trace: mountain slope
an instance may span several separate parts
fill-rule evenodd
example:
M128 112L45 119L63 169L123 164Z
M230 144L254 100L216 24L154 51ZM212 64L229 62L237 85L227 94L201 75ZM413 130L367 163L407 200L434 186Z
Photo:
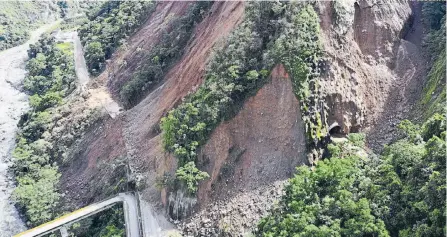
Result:
M188 195L180 188L165 187L175 175L178 161L174 154L165 151L159 120L172 109L178 107L189 94L194 93L203 82L206 66L215 47L225 45L225 39L247 16L245 2L216 2L203 14L203 19L194 26L183 52L149 89L141 93L141 99L115 118L104 117L78 142L73 155L74 159L63 167L61 186L66 196L65 201L68 206L79 207L104 197L118 190L140 190L143 199L158 207L157 211L185 221L182 226L187 233L197 236L207 236L226 233L230 236L249 231L280 195L283 183L292 175L296 166L313 164L318 161L306 155L309 142L305 119L293 84L285 66L277 64L268 77L268 82L256 92L249 96L234 116L217 125L201 148L196 163L199 168L209 174L210 178L200 183L197 196ZM333 124L339 127L338 135L354 132L366 132L368 146L376 151L381 151L383 145L395 140L398 134L395 128L399 121L411 115L411 110L420 98L428 69L423 62L420 8L417 4L403 1L339 1L335 2L318 2L313 6L319 17L324 55L321 64L323 69L317 84L323 99L322 127L326 128ZM145 22L108 61L104 72L90 85L90 93L94 94L96 89L109 90L115 100L121 103L120 90L128 82L147 64L153 63L144 53L159 45L165 33L174 28L175 19L186 15L193 2L163 2L158 4L154 12L148 16Z

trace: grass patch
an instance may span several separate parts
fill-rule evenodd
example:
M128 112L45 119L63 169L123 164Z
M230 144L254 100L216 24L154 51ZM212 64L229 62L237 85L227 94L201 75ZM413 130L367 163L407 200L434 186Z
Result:
M64 53L68 55L73 55L74 47L72 43L70 42L65 42L61 43L57 43L56 45L56 49L57 48L63 52Z

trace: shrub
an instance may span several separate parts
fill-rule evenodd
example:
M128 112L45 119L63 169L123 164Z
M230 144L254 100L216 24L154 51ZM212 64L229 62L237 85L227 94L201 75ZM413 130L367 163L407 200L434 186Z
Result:
M37 174L37 178L26 175L17 178L18 185L13 194L14 197L22 208L26 208L26 216L28 217L30 224L37 225L49 221L54 217L55 211L60 195L57 191L57 186L60 176L57 170L57 167L45 166L36 170Z
M363 148L365 145L365 139L366 137L364 133L350 133L349 135L348 133L347 139L355 146Z
M441 133L445 131L446 129L446 117L440 114L434 114L431 118L427 120L427 122L423 125L421 134L424 140L427 141L432 137L434 136L441 137Z
M197 191L198 182L207 178L209 178L209 175L205 172L203 172L196 168L196 166L194 162L188 162L188 163L176 170L176 178L180 181L185 183L187 187L188 192L193 193Z
M86 45L85 56L86 61L89 63L90 72L94 75L97 75L104 67L105 55L103 51L103 48L100 42L92 41L94 42L90 42Z

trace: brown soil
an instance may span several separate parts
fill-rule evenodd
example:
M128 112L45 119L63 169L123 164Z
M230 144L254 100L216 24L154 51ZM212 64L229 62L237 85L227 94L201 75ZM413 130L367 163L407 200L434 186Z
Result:
M73 159L61 167L62 176L60 181L61 187L65 196L64 201L64 209L68 210L72 210L106 198L114 194L122 190L113 190L113 186L116 185L114 178L121 179L125 173L127 166L123 166L126 155L125 145L120 127L122 127L122 119L105 119L93 125L93 129L85 134L81 142L77 143L73 153Z
M221 230L212 229L233 228L235 233L248 230L280 195L279 190L285 179L291 176L297 165L306 164L304 133L298 102L293 94L291 82L282 66L277 66L272 73L271 80L253 97L248 99L239 113L232 119L218 126L201 152L199 166L210 174L211 178L201 184L198 197L199 204L198 213L184 224L187 233L197 233L200 229L208 228L208 236ZM388 136L383 136L394 123L394 116L406 114L420 92L423 69L418 47L411 43L400 39L403 28L412 10L407 2L384 2L373 4L366 1L360 1L357 9L352 2L347 11L352 17L339 21L346 25L340 25L332 19L336 14L333 8L334 2L317 2L322 24L323 45L326 52L328 67L323 77L322 87L327 97L329 112L328 124L338 121L344 133L362 131L367 132L370 145L374 147L387 142ZM129 159L131 171L143 186L142 197L153 205L168 204L168 193L155 187L156 179L166 173L174 174L177 165L175 157L163 151L159 123L160 119L189 93L194 91L202 83L205 67L213 48L239 24L243 16L244 2L216 2L205 18L196 28L183 56L169 71L161 83L133 108L123 112L114 119L107 118L102 121L79 142L75 161L63 168L62 189L67 195L67 200L78 207L102 197L104 190L98 187L114 179L114 170L110 164L119 164L121 156ZM159 39L161 29L168 27L173 17L183 14L190 2L162 2L144 27L129 39L127 45L114 54L106 69L95 82L99 90L105 83L116 98L118 89L132 74L143 61L140 50L149 50ZM254 208L241 211L245 206Z
M129 149L129 156L132 157L132 166L135 170L134 171L143 175L147 188L144 193L145 197L149 200L156 202L160 201L160 193L154 186L155 178L164 174L164 172L174 172L176 167L176 162L174 158L168 154L165 154L161 145L161 138L158 125L161 118L183 98L188 93L192 91L201 83L206 63L209 58L212 47L230 32L239 22L242 16L243 10L243 2L216 2L210 11L211 12L195 29L194 36L188 45L186 52L181 59L167 74L164 80L164 84L156 89L141 102L130 110L125 113L126 124L124 129L126 139ZM167 200L163 198L165 204Z
M157 43L164 30L169 30L172 20L184 14L188 7L193 2L167 2L160 2L152 15L148 18L146 22L126 43L126 45L121 47L107 62L106 71L101 74L98 78L99 81L106 82L114 97L119 98L118 92L122 85L130 79L132 75L137 69L139 67L145 63L144 54L145 51L149 51L151 47Z
M176 165L175 160L163 151L158 126L160 118L187 94L192 91L201 83L206 63L214 45L224 38L241 20L244 7L243 2L215 2L209 14L196 28L184 54L177 64L172 67L164 79L164 83L157 88L140 103L130 110L123 112L114 119L110 119L106 112L104 119L96 125L78 142L74 159L61 168L63 175L61 179L61 191L66 194L65 202L73 207L80 207L103 197L100 193L104 191L99 184L104 184L114 179L114 170L110 167L119 165L121 159L126 157L130 159L132 172L148 187L143 193L143 197L155 204L160 203L160 191L155 188L155 178L167 171L175 171ZM106 83L116 96L117 88L130 77L139 63L140 57L139 50L148 50L153 44L157 42L160 30L167 27L171 19L184 13L190 2L164 2L159 4L155 12L148 20L144 27L129 39L127 46L115 53L105 71L91 83L88 97L85 106L102 108L105 104L90 98L104 99L103 86Z
M256 95L246 101L243 107L235 117L219 125L214 131L209 140L203 148L199 160L202 164L202 168L210 174L211 178L200 185L198 200L201 207L200 211L182 224L182 229L187 236L217 236L224 233L231 234L228 236L240 236L251 231L253 227L274 203L279 201L285 181L292 176L296 166L308 163L306 156L306 143L304 135L304 127L298 102L292 90L292 84L283 66L279 65L272 70L271 81L259 90Z
M203 149L199 162L203 164L205 170L210 174L211 178L202 184L199 194L199 203L205 204L210 200L223 199L236 193L252 190L262 185L269 184L275 181L288 179L294 171L296 166L308 163L306 159L306 143L304 135L304 125L301 119L299 104L292 90L292 84L283 66L279 65L272 70L271 81L258 91L254 97L248 99L239 113L232 119L223 123L216 128Z

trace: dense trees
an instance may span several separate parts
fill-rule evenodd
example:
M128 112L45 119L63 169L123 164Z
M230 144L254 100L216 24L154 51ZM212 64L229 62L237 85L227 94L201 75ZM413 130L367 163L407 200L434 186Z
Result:
M407 137L388 146L380 157L362 152L359 136L350 137L348 141L329 146L330 158L318 163L314 170L304 166L297 169L297 174L292 178L278 207L259 223L257 235L262 236L445 236L445 210L446 186L445 182L446 168L445 116L436 114L420 128L406 120L400 127L406 132Z
M155 9L156 4L151 1L108 1L98 8L88 14L89 20L80 27L78 32L85 49L85 56L88 68L92 75L97 75L105 68L105 60L111 57L116 48L121 45L124 40L138 28L147 18L151 11Z
M52 37L45 36L35 44L30 46L28 53L30 58L26 65L27 73L24 82L24 88L31 94L30 99L31 111L23 115L19 124L20 129L17 146L13 152L14 164L13 169L16 175L17 187L14 192L14 196L20 207L25 209L30 224L35 225L53 219L60 195L57 190L57 186L60 175L54 162L55 148L50 139L49 132L53 126L53 117L51 108L61 103L63 98L72 92L75 88L75 75L72 55L58 49L57 44Z
M16 1L3 1L0 8L0 51L22 44L30 37L30 30L34 28L51 18L53 14L57 12L58 8L54 2L48 1L44 2L40 1L30 1L26 2Z
M26 66L28 73L24 81L24 87L28 92L32 94L31 101L31 105L38 111L42 111L47 108L60 102L61 97L66 96L74 90L75 86L75 75L72 55L68 54L57 48L57 45L53 38L49 36L45 36L34 45L31 45L28 53L30 58Z

